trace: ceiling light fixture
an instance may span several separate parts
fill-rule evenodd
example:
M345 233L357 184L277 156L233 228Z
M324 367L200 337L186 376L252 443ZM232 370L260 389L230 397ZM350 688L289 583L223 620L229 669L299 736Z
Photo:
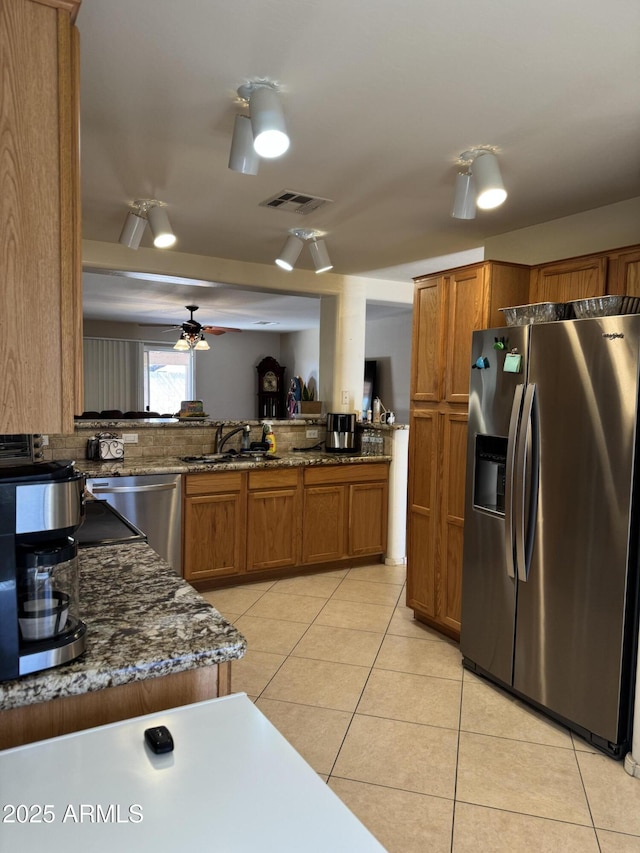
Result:
M321 273L332 269L333 265L329 257L325 242L322 240L313 239L309 244L309 248L315 268L316 273Z
M309 247L316 273L321 273L332 269L333 265L330 260L325 241L319 238L325 236L325 232L309 229L292 229L275 263L283 269L289 271L293 269L305 243L309 241Z
M456 183L454 200L451 216L455 218L466 219L475 219L475 207L485 210L492 209L502 204L507 197L496 154L494 148L487 146L469 150L461 154L457 164L460 170L456 178Z
M249 107L254 149L260 157L270 159L279 157L288 150L290 143L283 112L278 93L279 87L274 83L265 79L251 81L237 89L240 98L248 103Z
M251 120L248 116L238 114L235 118L234 128L228 167L232 170L244 174L254 175L258 174L259 158L254 146L254 141Z
M451 215L454 218L471 220L475 218L476 212L476 204L473 177L470 172L459 172L456 177L454 200Z
M275 262L278 266L287 271L292 271L304 245L304 241L295 235L291 233L285 243Z
M147 216L153 236L154 244L157 248L169 248L175 244L176 238L172 230L164 204L159 202L149 208Z
M167 214L165 210L166 203L153 199L138 199L131 203L119 240L121 244L133 249L138 249L148 221L151 228L154 240L154 245L159 248L167 248L175 245L176 239L171 228Z
M189 343L184 332L183 332L178 340L174 345L173 349L179 351L187 351L191 348Z
M131 208L128 213L119 238L120 244L132 249L136 250L138 249L147 224L147 219Z

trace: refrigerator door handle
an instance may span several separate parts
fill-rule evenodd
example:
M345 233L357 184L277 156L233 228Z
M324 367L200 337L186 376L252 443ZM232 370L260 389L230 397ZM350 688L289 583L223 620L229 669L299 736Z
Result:
M516 457L514 483L514 506L517 572L519 580L526 582L529 577L537 511L539 466L539 452L536 383L530 383L527 387L524 398ZM527 481L527 457L530 452L530 475Z
M505 553L507 574L514 579L516 574L515 567L514 497L514 475L520 425L520 415L525 385L519 384L515 389L510 419L505 470Z

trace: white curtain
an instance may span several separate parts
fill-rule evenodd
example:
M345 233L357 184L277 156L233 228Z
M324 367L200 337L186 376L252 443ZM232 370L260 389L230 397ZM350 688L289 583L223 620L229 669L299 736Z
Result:
M88 411L100 411L108 409L118 409L124 412L130 410L139 411L143 409L143 343L139 341L92 338L84 338L84 408Z

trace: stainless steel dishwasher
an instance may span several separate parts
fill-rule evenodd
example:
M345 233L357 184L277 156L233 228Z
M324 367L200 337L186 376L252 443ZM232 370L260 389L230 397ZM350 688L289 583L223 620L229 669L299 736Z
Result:
M87 478L85 487L97 498L105 500L133 524L146 534L150 546L181 575L181 474L159 474L102 478Z

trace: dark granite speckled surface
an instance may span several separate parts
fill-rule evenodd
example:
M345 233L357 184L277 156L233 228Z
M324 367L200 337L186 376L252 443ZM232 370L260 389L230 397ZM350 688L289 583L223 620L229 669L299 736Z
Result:
M246 650L246 639L188 584L184 581L145 543L80 549L80 615L87 625L87 650L74 662L0 684L0 709L4 710L188 670L203 666L241 658Z
M234 461L209 464L197 463L187 463L176 457L149 457L125 459L121 461L94 462L85 460L76 460L76 468L89 477L112 476L125 476L172 473L197 473L230 470L253 470L265 468L285 468L307 466L349 465L391 461L392 456L363 456L352 454L317 452L289 452L276 454L277 458L252 461L241 459Z

